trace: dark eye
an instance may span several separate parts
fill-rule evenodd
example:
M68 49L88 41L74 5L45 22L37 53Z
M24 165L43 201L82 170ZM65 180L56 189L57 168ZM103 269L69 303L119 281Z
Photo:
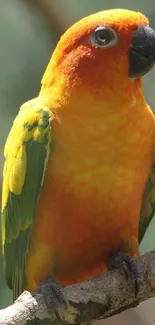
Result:
M90 38L90 42L94 45L98 46L99 47L108 47L113 45L116 44L118 39L115 31L112 29L108 27L104 26L99 26L99 27L95 29Z

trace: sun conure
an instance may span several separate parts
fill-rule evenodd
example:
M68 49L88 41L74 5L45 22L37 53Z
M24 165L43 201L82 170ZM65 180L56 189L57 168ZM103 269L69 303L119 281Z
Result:
M59 284L66 285L78 282L100 274L107 269L107 261L110 256L120 254L125 259L139 255L139 245L153 216L155 208L155 164L154 160L155 130L154 116L146 102L142 88L142 76L151 69L155 61L155 31L149 27L148 19L142 13L121 9L114 9L93 14L81 20L71 27L61 38L48 65L42 80L42 85L39 95L22 106L9 134L5 147L5 158L2 203L2 236L6 278L8 286L13 290L13 299L17 298L24 289L33 292L41 282L53 275Z

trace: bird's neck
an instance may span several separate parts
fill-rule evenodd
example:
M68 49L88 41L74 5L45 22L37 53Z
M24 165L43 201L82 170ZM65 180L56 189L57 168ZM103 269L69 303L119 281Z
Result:
M111 83L106 81L102 84L98 85L92 83L91 87L85 84L79 79L71 81L66 77L62 73L57 75L53 74L53 81L45 84L44 82L40 92L40 98L43 98L44 102L50 108L58 112L61 111L64 115L68 116L73 115L80 118L103 118L108 117L108 115L111 120L111 115L120 117L125 114L129 111L133 113L136 106L139 110L139 108L145 106L145 99L142 90L142 82L140 78L135 80L131 80L127 78L121 78Z

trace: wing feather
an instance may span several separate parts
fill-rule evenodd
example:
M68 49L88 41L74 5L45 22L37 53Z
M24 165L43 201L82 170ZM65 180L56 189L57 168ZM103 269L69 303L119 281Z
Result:
M37 107L31 102L29 103L21 109L14 123L7 140L5 148L5 156L6 158L4 167L3 180L2 211L2 237L6 279L9 287L13 290L13 298L16 299L22 292L24 270L28 246L29 238L34 219L37 204L47 165L50 151L51 139L51 117L48 110Z
M152 173L149 179L143 195L142 205L141 209L139 225L139 244L141 243L143 239L147 229L154 215L155 211L155 162L153 162L152 171Z

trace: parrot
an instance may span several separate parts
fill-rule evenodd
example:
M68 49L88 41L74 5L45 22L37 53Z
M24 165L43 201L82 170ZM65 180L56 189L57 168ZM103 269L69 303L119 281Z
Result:
M33 293L38 288L48 303L47 293L58 299L57 289L59 285L64 286L78 283L99 275L112 268L123 269L124 275L130 271L135 291L138 295L140 281L136 258L140 253L139 246L153 217L155 209L155 120L153 112L147 103L143 91L143 76L151 70L155 62L155 31L150 27L148 18L142 13L126 9L110 9L95 13L83 18L68 29L61 37L54 51L43 76L38 96L22 105L15 119L4 148L5 160L3 174L2 203L2 246L6 281L13 294L13 301L25 290ZM53 285L50 294L46 285L51 277Z

